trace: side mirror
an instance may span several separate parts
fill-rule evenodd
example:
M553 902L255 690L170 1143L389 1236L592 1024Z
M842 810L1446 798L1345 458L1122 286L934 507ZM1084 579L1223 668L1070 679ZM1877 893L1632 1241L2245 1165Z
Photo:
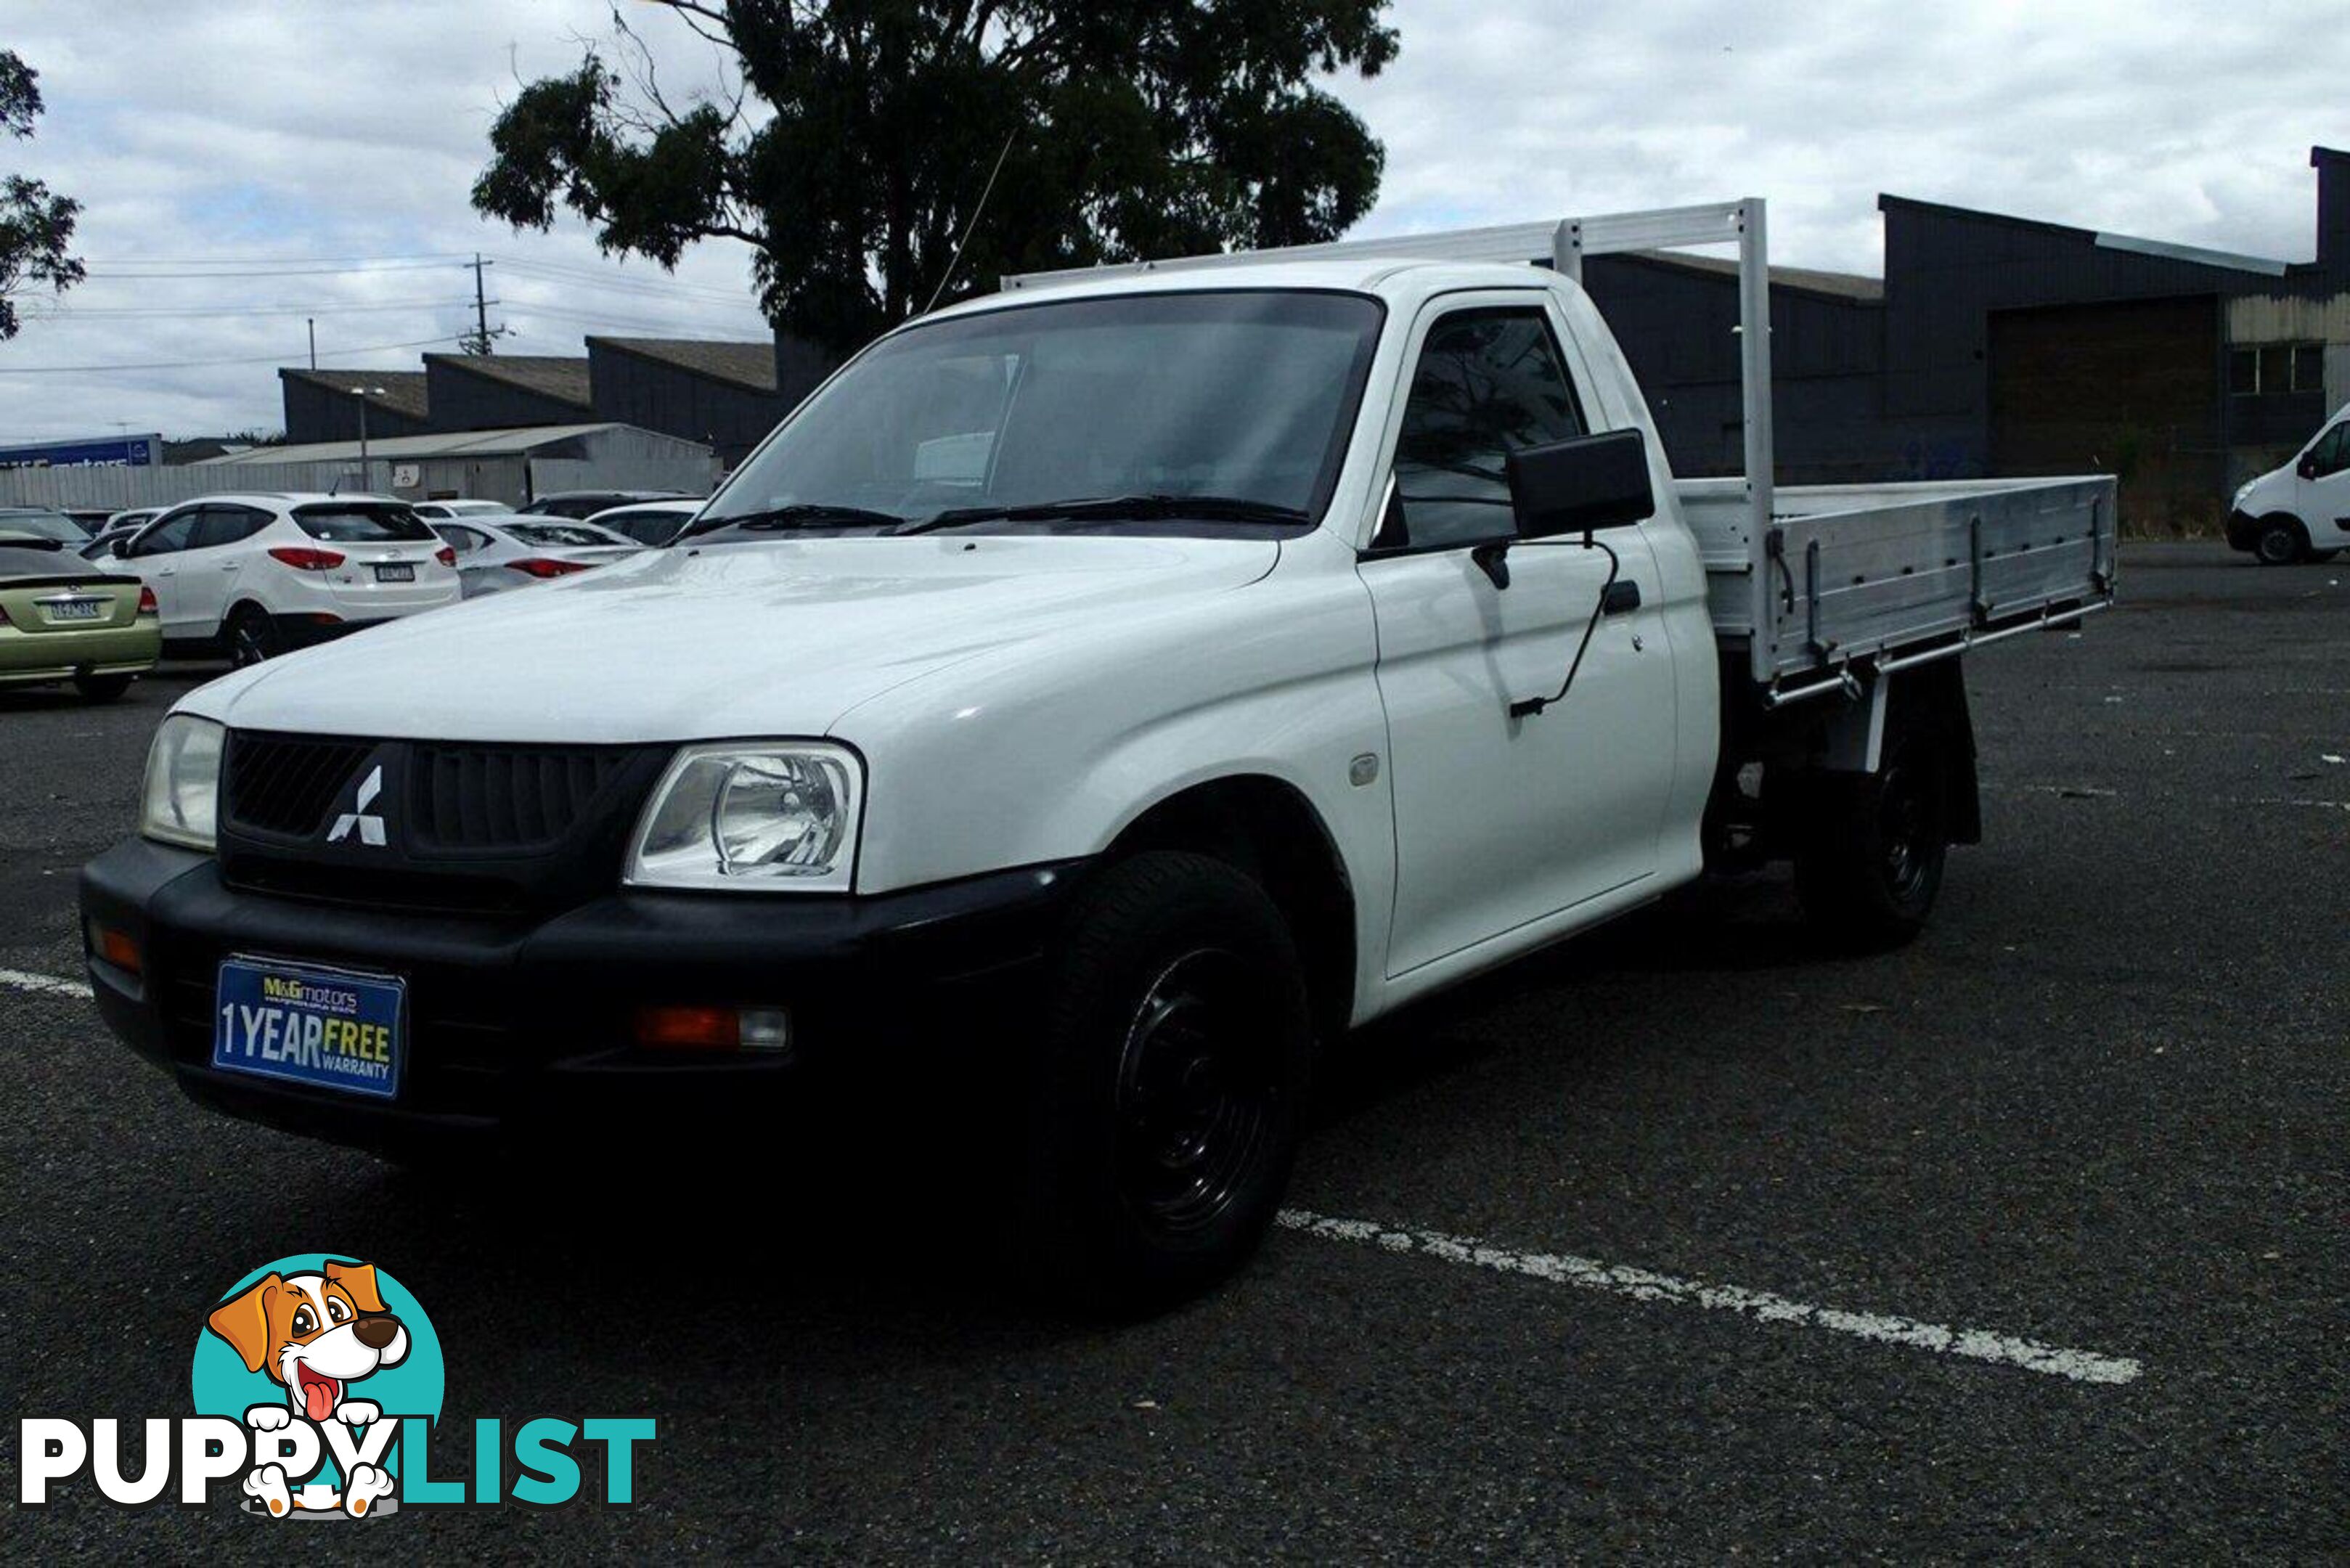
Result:
M1657 511L1643 432L1636 428L1582 436L1509 452L1506 472L1519 537L1530 539L1638 524Z
M2313 454L2301 457L2296 465L2297 477L2307 480L2318 477L2319 465L2316 457Z

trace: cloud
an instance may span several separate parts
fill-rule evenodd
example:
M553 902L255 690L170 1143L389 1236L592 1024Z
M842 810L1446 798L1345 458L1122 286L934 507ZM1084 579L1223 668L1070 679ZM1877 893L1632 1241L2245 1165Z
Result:
M1487 0L1398 0L1402 56L1378 78L1334 84L1388 148L1384 195L1363 234L1761 195L1772 198L1773 253L1787 263L1873 272L1879 266L1879 191L2293 260L2312 254L2314 202L2307 147L2350 141L2350 40L2332 6L2307 0L2125 5L2115 0L1848 0L1826 6L1711 0L1497 5ZM7 42L40 71L50 108L35 141L0 146L0 168L32 173L87 204L78 245L93 276L0 351L6 367L255 358L251 366L0 378L0 439L154 428L179 433L276 425L281 405L270 364L304 362L303 306L317 306L321 362L359 369L412 366L416 348L352 356L351 347L452 336L472 324L470 254L491 254L492 318L515 327L514 352L578 353L584 331L760 336L744 247L728 241L698 246L672 280L647 263L602 259L580 224L523 236L475 218L465 199L498 106L520 80L568 67L610 17L601 0L392 0L370 5L225 0L197 5L15 0ZM421 257L367 273L218 279L128 277L135 260L291 256ZM631 9L673 97L716 85L712 52L668 17ZM107 311L239 308L281 313L126 317ZM623 289L537 272L529 264L585 270Z

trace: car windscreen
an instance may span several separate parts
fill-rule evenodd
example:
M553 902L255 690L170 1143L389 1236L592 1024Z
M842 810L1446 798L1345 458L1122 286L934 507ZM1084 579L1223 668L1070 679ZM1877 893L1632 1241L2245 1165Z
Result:
M629 541L616 538L600 528L574 524L510 525L504 530L522 543L545 547L589 547L610 546Z
M1145 521L1163 531L1228 531L1237 524L1301 532L1317 520L1334 483L1383 316L1374 298L1336 292L1231 290L1089 298L995 310L916 327L880 342L845 369L747 462L694 526L694 536L745 536L774 527L884 530L908 524L1016 527L1052 520L1042 514L1066 502L1093 504L1078 525L1093 528ZM1134 516L1101 509L1116 498L1135 498ZM1026 518L949 518L947 514L1028 512ZM1196 517L1183 514L1185 497L1203 503Z
M362 544L435 541L438 536L406 506L381 504L338 504L296 507L293 514L297 524L308 536L324 542Z
M0 535L13 535L78 545L88 539L88 532L73 520L62 514L36 508L0 509Z

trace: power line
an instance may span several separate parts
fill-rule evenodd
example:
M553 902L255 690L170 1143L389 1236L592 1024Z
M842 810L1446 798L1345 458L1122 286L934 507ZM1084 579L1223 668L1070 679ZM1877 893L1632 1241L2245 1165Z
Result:
M747 290L737 290L671 281L611 277L589 271L515 258L499 258L500 263L519 273L584 284L618 292L638 293L659 296L702 296L718 300L743 301L752 297Z
M421 262L364 265L307 265L293 267L264 267L170 271L92 271L84 281L146 282L213 278L241 279L258 277L311 275L341 275L409 272L445 268L457 264L440 262Z
M357 305L229 306L180 307L160 306L138 306L80 308L68 303L45 315L44 319L63 321L141 317L207 317L255 316L345 314L423 309L473 309L473 300L431 299Z
M88 265L107 266L276 265L296 265L316 264L447 260L463 263L472 253L401 253L384 254L338 254L261 256L237 256L234 255L87 257L81 258Z
M23 374L79 374L187 369L254 364L283 364L286 356L280 354L167 362L121 363L70 366L0 366L0 375ZM416 340L355 347L329 351L328 358L339 358L460 341L463 334L452 334Z

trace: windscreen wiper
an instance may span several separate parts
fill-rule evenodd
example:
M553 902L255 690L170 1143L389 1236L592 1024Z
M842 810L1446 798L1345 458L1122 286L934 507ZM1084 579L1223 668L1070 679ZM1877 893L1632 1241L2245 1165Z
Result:
M671 542L674 543L718 530L777 531L838 525L867 525L893 529L908 521L899 514L848 505L818 503L787 504L743 514L698 519Z
M1310 521L1310 514L1302 509L1240 497L1196 494L1152 493L1101 497L1090 497L1002 506L977 506L949 509L924 519L909 521L893 531L899 535L911 535L971 524L1000 521L1023 522L1055 521L1111 522L1180 519L1291 525Z

